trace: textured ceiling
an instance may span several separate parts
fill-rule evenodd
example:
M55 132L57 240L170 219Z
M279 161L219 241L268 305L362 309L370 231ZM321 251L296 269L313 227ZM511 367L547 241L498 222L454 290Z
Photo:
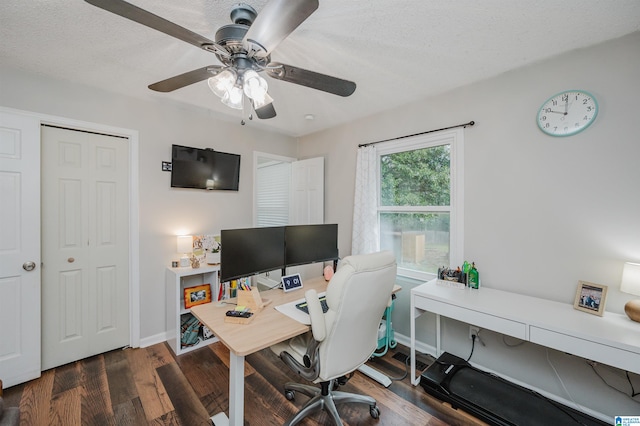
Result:
M266 77L278 116L269 120L253 120L246 125L266 128L293 136L299 136L354 120L502 73L568 51L594 44L640 30L640 0L520 0L321 0L319 9L279 45L271 55L272 60L354 81L358 87L352 97L344 98ZM240 123L242 112L223 106L203 81L167 94L150 91L149 84L204 66L220 64L215 55L79 0L1 0L0 5L0 59L3 63L32 72L159 102L180 103L211 110L213 115ZM236 0L132 0L131 3L213 40L217 28L230 22L229 13ZM259 12L266 0L247 0ZM317 117L312 121L304 119L307 113Z

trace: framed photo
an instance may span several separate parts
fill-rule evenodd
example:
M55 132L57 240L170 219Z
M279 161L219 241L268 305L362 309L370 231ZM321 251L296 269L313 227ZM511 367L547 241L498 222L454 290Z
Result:
M184 303L186 310L194 306L211 302L211 288L210 284L204 284L199 286L189 287L184 289Z
M608 286L596 284L583 281L579 281L574 302L574 308L578 310L597 315L602 316L604 312Z
M301 288L303 287L302 281L299 273L286 276L282 277L281 280L283 287L284 292L286 292Z

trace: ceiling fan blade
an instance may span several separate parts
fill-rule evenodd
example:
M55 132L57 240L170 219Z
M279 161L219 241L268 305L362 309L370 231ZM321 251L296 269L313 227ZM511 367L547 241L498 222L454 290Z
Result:
M225 68L223 66L211 65L175 76L152 84L148 86L149 89L160 92L170 92L195 83L199 82L215 75Z
M345 97L349 96L354 93L356 87L356 83L346 80L311 71L288 65L277 63L270 63L266 69L268 75L276 79L308 87L329 93Z
M258 51L263 50L259 55L264 56L268 55L285 38L292 32L316 10L319 5L318 0L270 0L259 13L255 20L251 25L243 40L245 45L256 44L257 48L252 50Z
M226 50L211 40L154 14L122 0L84 0L90 4L161 32L191 44L197 47L217 53L226 56L230 56Z
M276 116L276 112L272 102L257 109L256 109L254 105L254 110L256 114L257 117L261 119L268 119L273 118Z

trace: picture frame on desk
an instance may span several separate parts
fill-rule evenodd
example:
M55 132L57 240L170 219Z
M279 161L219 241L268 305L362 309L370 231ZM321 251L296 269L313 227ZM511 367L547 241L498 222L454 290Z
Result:
M210 284L204 284L196 286L190 287L184 289L184 304L186 310L194 306L211 302L211 288Z
M608 286L597 284L579 280L574 302L574 308L581 311L600 316L602 317L605 309Z

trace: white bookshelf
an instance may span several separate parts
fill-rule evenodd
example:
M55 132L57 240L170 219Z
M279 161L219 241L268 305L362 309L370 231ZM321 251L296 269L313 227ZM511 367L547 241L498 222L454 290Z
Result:
M206 284L210 284L211 288L211 303L215 303L219 294L220 286L218 275L219 269L219 265L205 265L195 269L189 267L179 268L167 268L165 273L166 287L166 322L167 340L171 348L177 356L217 341L216 336L205 340L201 339L194 346L182 347L181 342L181 320L182 316L190 314L190 309L185 309L184 296L184 289L190 287Z

